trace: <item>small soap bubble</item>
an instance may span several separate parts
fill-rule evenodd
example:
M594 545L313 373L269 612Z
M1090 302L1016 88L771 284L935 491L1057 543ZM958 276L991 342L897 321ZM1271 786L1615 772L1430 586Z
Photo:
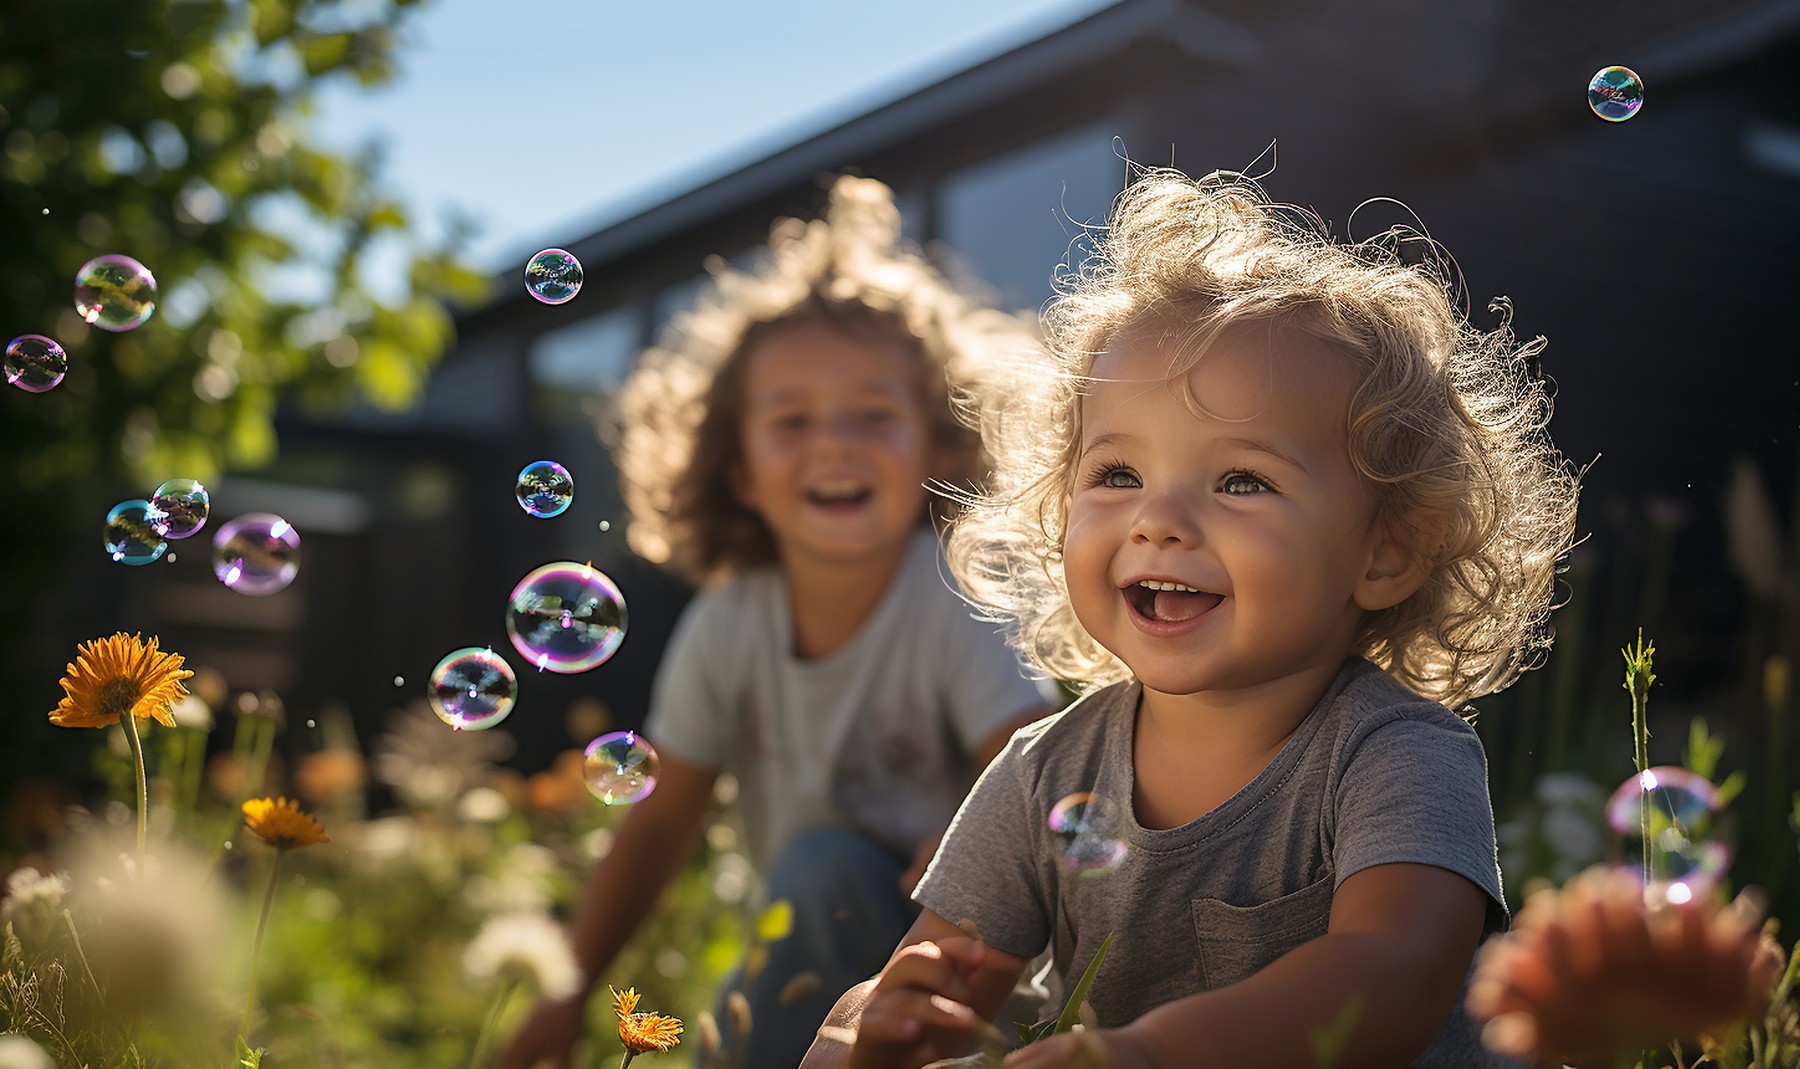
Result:
M527 514L540 518L549 518L559 515L567 509L572 501L574 490L572 477L567 468L553 460L539 460L525 466L517 475L515 495L520 505Z
M399 675L393 676L393 685L396 687L400 687L404 685L404 677Z
M186 478L175 478L166 481L157 488L150 500L152 504L163 517L159 522L159 533L170 539L184 539L196 533L204 526L209 514L210 499L206 488L197 480Z
M147 321L155 310L157 283L149 269L131 257L110 253L88 260L78 271L75 284L75 307L85 323L113 332L129 331Z
M427 688L428 701L438 717L455 730L480 730L490 728L504 720L513 707L517 693L516 677L507 662L492 650L480 647L465 647L448 653L432 671Z
M305 726L310 729L312 728L316 728L316 721L310 718L305 721Z
M257 596L273 594L287 587L299 570L300 539L296 530L282 517L266 513L248 513L226 522L215 535L212 556L214 572L220 582L237 592Z
M169 563L174 563L177 559L177 554L173 552L169 552L164 558L165 561Z
M575 256L562 249L552 248L538 252L528 262L524 271L527 290L536 299L544 304L559 305L575 297L583 282L582 268Z
M1125 858L1128 849L1121 839L1122 824L1118 808L1111 800L1095 792L1078 792L1065 797L1054 806L1049 817L1049 828L1059 843L1065 870L1083 876L1101 876L1115 871Z
M1711 838L1713 822L1721 807L1718 791L1708 780L1685 768L1670 766L1652 767L1626 781L1612 795L1607 805L1608 823L1619 836L1625 863L1643 879L1646 901L1653 906L1688 903L1714 886L1729 866L1729 846Z
M591 741L584 752L583 775L588 789L606 805L630 804L641 800L654 790L659 769L659 759L653 747L640 735L630 730L605 734Z
M602 519L598 524L598 529L602 532L606 532L610 530L610 521Z
M628 621L623 596L610 578L587 563L557 562L541 566L524 577L513 590L507 607L506 626L511 642L525 660L540 670L571 674L589 670L608 660L622 643Z
M169 545L156 531L160 516L148 500L132 499L115 505L107 514L104 541L106 552L116 562L136 566L152 563L163 556Z
M67 371L68 363L66 352L56 341L45 336L34 334L25 334L13 339L6 348L4 356L4 374L8 383L28 392L41 393L52 389L62 381Z
M1634 116L1642 105L1644 85L1634 70L1621 66L1609 66L1598 71L1590 81L1587 92L1590 107L1597 116L1609 122L1622 122Z
M50 215L50 209L46 207L46 208L41 209L41 215L46 216Z

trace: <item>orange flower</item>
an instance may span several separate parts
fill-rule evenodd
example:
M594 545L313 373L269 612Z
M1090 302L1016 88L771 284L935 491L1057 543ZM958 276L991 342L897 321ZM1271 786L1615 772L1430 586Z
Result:
M329 841L321 824L314 817L300 811L297 802L285 798L273 799L265 797L244 801L242 809L248 830L264 841L281 850Z
M677 1045L684 1025L679 1019L652 1012L634 1012L640 997L633 987L621 992L608 985L615 1002L615 1013L620 1018L619 1030L620 1038L627 1052L627 1061L634 1055L653 1051L665 1052Z
M138 636L119 633L79 645L77 659L68 665L61 684L66 694L48 717L57 726L80 728L105 727L117 722L127 712L139 719L153 719L170 728L176 725L170 706L189 693L182 681L195 673L182 667L183 656L158 651L158 638L152 635L147 644Z

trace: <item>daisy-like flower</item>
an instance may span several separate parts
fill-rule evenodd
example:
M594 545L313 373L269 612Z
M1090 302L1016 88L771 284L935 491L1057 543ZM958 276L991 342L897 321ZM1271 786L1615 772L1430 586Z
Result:
M79 645L76 660L68 664L61 684L66 694L48 717L54 725L75 728L105 727L117 722L126 713L138 719L153 719L171 728L177 724L170 707L189 693L182 681L195 674L183 667L183 656L158 651L158 638L153 636L146 642L138 636L119 633Z
M479 982L524 980L535 986L546 999L562 999L572 994L580 987L580 974L561 927L544 913L520 913L499 914L488 919L463 953L463 963L466 973Z
M679 1019L653 1012L635 1012L640 997L633 987L621 992L608 985L613 997L615 1012L619 1019L619 1033L626 1052L620 1068L625 1069L635 1055L652 1051L665 1052L677 1045L683 1026Z
M274 798L263 797L245 801L241 807L248 831L280 851L329 841L321 824L309 814L300 811L298 802L284 797Z

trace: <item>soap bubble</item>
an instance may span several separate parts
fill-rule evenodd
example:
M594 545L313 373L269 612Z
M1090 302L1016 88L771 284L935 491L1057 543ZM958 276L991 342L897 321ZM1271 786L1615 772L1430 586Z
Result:
M518 474L515 493L520 506L530 515L540 518L549 518L559 515L567 509L572 501L574 490L572 476L564 466L552 460L540 460L527 465Z
M552 305L562 304L575 297L582 285L583 275L580 263L573 255L562 249L550 248L535 254L526 265L524 273L528 292L540 302Z
M455 730L482 730L498 724L510 713L517 695L517 683L513 671L503 658L488 648L466 647L448 653L432 671L427 689L429 703L438 717Z
M183 539L195 534L204 526L209 514L210 498L204 486L196 480L187 478L175 478L166 481L155 490L150 502L163 517L158 522L158 532L168 539Z
M156 528L161 516L149 502L142 499L132 499L115 505L106 516L104 543L108 555L116 562L137 566L151 563L161 558L169 547Z
M1644 87L1638 75L1627 67L1609 66L1598 71L1590 81L1587 92L1590 107L1597 116L1609 122L1622 122L1636 115L1642 103Z
M45 336L27 333L13 339L6 348L4 358L4 371L7 382L28 392L37 393L46 392L60 383L66 374L68 363L66 352L56 341Z
M224 585L240 593L261 596L275 593L288 586L299 570L300 538L292 525L279 516L266 513L248 513L226 522L214 536L213 565L215 574Z
M1118 808L1110 799L1093 792L1079 792L1066 796L1054 806L1049 817L1049 826L1059 845L1065 870L1084 876L1106 875L1116 870L1126 856L1127 846L1120 838L1122 827Z
M630 731L607 733L591 741L584 752L583 775L588 789L606 805L627 804L641 800L654 790L659 769L659 759L653 747L637 733Z
M109 254L90 259L77 272L75 287L75 308L86 323L115 333L130 330L149 320L155 309L157 283L151 272L142 264L128 256Z
M528 662L541 670L570 674L591 670L611 657L622 642L627 624L626 607L621 593L611 579L587 563L560 562L543 565L525 576L510 594L505 625L513 645Z
M1725 843L1710 839L1714 817L1721 808L1719 794L1709 781L1688 769L1670 766L1652 767L1626 781L1613 794L1607 805L1608 822L1621 839L1627 864L1643 878L1646 900L1653 905L1688 903L1711 888L1725 872L1731 855Z

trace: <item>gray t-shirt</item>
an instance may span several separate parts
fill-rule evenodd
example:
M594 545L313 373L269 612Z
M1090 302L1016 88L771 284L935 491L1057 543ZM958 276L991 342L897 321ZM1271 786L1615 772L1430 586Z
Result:
M826 658L804 661L792 656L793 630L785 587L777 568L758 569L694 598L678 623L655 680L644 735L658 750L732 773L740 784L739 806L752 859L763 874L792 834L816 825L844 825L862 831L904 858L948 823L973 779L969 750L1007 720L1047 702L992 624L979 621L943 576L938 540L930 530L920 530L872 616L849 642Z
M1363 868L1394 862L1431 864L1465 876L1490 896L1484 936L1507 926L1483 750L1473 729L1441 705L1414 696L1373 664L1352 658L1268 766L1235 795L1201 818L1178 828L1151 831L1138 825L1133 810L1132 745L1140 688L1134 681L1113 685L1015 734L964 803L913 898L954 923L971 918L988 944L1028 960L1048 948L1052 962L1045 978L1052 1013L1110 931L1114 940L1088 999L1102 1026L1123 1026L1156 1006L1242 980L1294 947L1326 932L1335 886ZM1432 1046L1412 1066L1451 1069L1511 1064L1486 1053L1459 1000ZM1057 802L1081 792L1100 794L1115 817L1112 830L1094 819L1072 840L1050 828Z

